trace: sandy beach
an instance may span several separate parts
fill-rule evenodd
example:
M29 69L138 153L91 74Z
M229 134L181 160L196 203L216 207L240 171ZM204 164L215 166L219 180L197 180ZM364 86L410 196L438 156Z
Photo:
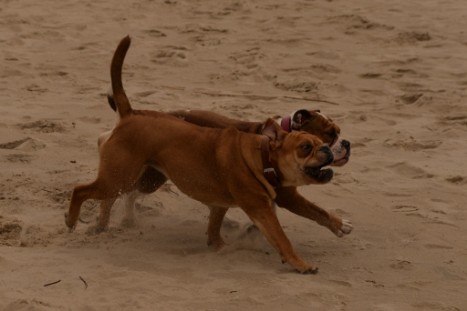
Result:
M62 1L0 0L0 310L299 310L452 311L467 310L467 165L467 2L460 0L369 1L357 0L224 1L204 0ZM175 109L203 109L246 120L262 121L273 115L286 115L298 109L319 109L340 125L342 137L352 142L352 155L348 164L334 170L335 175L330 184L298 188L307 199L352 221L355 231L339 239L322 226L279 208L278 216L298 255L320 266L318 275L301 275L281 263L278 255L262 236L244 236L249 221L241 209L231 209L222 233L229 245L217 253L206 246L207 207L185 196L170 182L155 193L139 199L136 210L137 226L131 229L120 226L124 205L117 201L112 211L109 231L97 235L88 230L98 215L98 202L88 201L82 209L82 221L71 234L63 222L73 186L95 179L98 163L97 136L115 125L116 116L105 101L110 82L109 64L119 40L128 34L133 38L123 71L124 86L134 108L168 111Z

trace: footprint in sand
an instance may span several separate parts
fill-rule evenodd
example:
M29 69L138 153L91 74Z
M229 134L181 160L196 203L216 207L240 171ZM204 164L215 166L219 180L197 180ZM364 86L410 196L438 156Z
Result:
M25 123L19 124L17 125L22 129L30 129L34 130L38 132L46 133L59 132L65 132L65 128L64 125L59 122L50 120L42 119L44 120L39 120L32 122Z
M163 32L156 29L149 29L147 30L143 30L144 33L151 37L157 38L166 37L167 35Z
M27 86L26 85L26 90L30 92L40 93L44 93L48 91L48 89L40 86L36 84L31 84Z
M463 185L467 184L467 177L461 176L452 176L454 177L450 177L446 178L446 182L447 181L450 183L457 185Z
M334 80L336 75L342 71L340 69L332 65L324 63L313 64L313 65L297 67L291 67L282 69L281 71L287 74L291 74L294 76L315 77L320 80L328 79L329 80Z
M387 168L389 168L401 175L407 177L414 179L421 179L430 178L434 177L434 175L430 173L429 173L422 169L406 162L401 162L394 164L387 166Z
M21 233L20 240L20 246L26 247L30 247L38 245L41 246L46 246L50 244L52 239L57 233L44 229L37 225L32 225L24 228Z
M220 105L219 109L220 108L223 110L230 110L231 114L235 117L243 119L248 119L255 115L259 110L260 108L256 105L252 104L248 104L240 105L234 104L232 105L227 106L223 105Z
M79 120L85 123L96 124L97 124L101 122L101 118L97 117L90 117L86 116L84 117L80 117Z
M328 24L334 24L343 25L345 28L345 34L352 34L356 31L361 30L376 30L374 29L391 30L395 27L371 21L366 18L359 15L353 14L347 14L343 15L335 16L329 18L327 21Z
M436 149L442 144L442 140L417 140L410 136L409 138L397 140L388 139L384 141L383 146L391 148L398 148L409 151L415 151L431 149Z
M422 79L429 78L429 75L424 73L420 73L413 69L403 67L405 68L397 68L392 70L391 78L405 78Z
M31 155L25 154L9 154L11 155L6 155L5 158L8 162L15 163L29 163L31 162L33 158Z
M467 126L467 115L463 114L454 114L456 115L452 115L444 117L441 119L441 123L443 124L458 125Z
M187 57L187 53L188 49L184 47L170 46L162 49L156 52L152 57L152 62L161 65L166 65L183 67L188 65Z
M382 77L382 74L381 73L369 72L367 73L359 74L359 77L365 79L374 79Z
M389 266L392 268L398 270L403 270L407 271L412 269L412 264L410 261L406 260L395 260L397 261Z
M392 210L392 212L406 214L416 212L420 209L416 206L412 205L396 205L391 208Z
M396 38L392 41L394 41L399 44L413 44L418 42L429 41L432 39L430 34L428 32L412 31L405 31L407 32L402 32L398 34Z
M6 306L4 310L42 310L51 309L52 305L48 303L43 300L40 300L36 298L29 299L23 298L19 299L17 299L13 301L7 305Z
M240 65L246 69L255 69L259 67L260 66L260 62L265 58L265 54L263 53L262 52L260 47L254 47L243 51L237 52L236 52L229 56L229 59L234 61L237 65Z
M315 91L319 90L318 89L318 83L313 81L303 81L295 79L291 80L279 81L276 80L274 83L274 86L279 89L289 91L300 93L307 93Z
M38 140L31 138L27 137L27 138L22 139L9 142L5 143L0 143L0 149L16 150L27 151L33 151L42 149L46 147L46 144Z
M18 246L22 229L22 228L21 224L17 221L8 221L4 219L0 215L0 245L11 246Z
M406 93L400 96L399 98L402 103L407 104L412 104L417 102L423 95L424 94L419 92L415 92L413 93Z

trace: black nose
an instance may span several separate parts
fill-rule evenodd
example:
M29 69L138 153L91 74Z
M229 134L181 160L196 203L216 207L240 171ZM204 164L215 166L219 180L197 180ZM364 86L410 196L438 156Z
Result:
M346 140L342 140L341 142L341 146L346 149L348 155L350 155L350 148L351 144L350 142Z

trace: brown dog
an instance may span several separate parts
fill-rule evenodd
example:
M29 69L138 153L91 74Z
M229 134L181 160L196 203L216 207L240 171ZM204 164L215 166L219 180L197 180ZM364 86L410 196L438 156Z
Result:
M333 173L331 169L322 168L333 162L333 156L329 146L313 135L303 132L285 133L273 120L267 121L261 135L241 132L234 128L214 129L194 125L164 113L133 110L124 91L121 81L122 64L130 43L130 38L126 37L120 43L113 57L111 71L113 93L120 117L119 122L108 139L100 147L100 164L96 180L88 184L78 186L74 188L66 221L67 226L72 230L76 225L82 203L89 199L102 200L99 222L104 226L107 224L111 207L117 197L132 190L147 167L154 167L158 173L171 180L185 194L208 205L211 211L208 229L208 238L211 242L219 244L219 235L220 223L228 208L238 206L248 215L274 247L278 250L283 262L287 262L301 273L315 273L318 269L313 265L307 263L297 256L281 227L271 205L279 193L288 193L286 197L294 197L295 187L310 184L324 184L332 179ZM329 218L336 233L349 230L340 219ZM318 219L315 211L302 212L306 217ZM277 193L272 183L280 183ZM300 207L294 212L299 213L304 210Z
M305 131L318 137L330 146L333 153L334 160L331 166L343 166L348 162L350 155L350 141L339 139L340 129L333 121L318 110L308 110L302 109L282 118L277 116L273 118L285 131ZM339 237L349 233L352 229L351 223L327 212L305 199L293 188L279 187L276 191L278 195L276 199L277 204L297 214L314 220L327 227ZM232 119L209 111L201 110L179 110L168 113L183 120L200 126L214 128L223 128L234 127L241 131L260 134L265 127L265 122L250 122ZM152 167L148 167L138 181L134 190L123 196L123 200L125 207L125 215L122 221L122 225L130 227L135 225L134 209L135 201L141 193L152 193L168 180L164 175ZM99 148L110 137L112 130L100 135L98 142ZM224 244L220 236L214 241L207 241L210 245L215 243L214 247L219 248ZM110 106L114 111L118 111L112 94L107 97ZM225 215L218 215L214 218L221 222ZM105 230L101 223L96 230L100 231ZM216 224L220 228L222 224Z
M324 143L328 143L331 147L334 159L330 166L343 166L349 161L350 153L350 141L339 139L340 129L332 120L324 115L318 110L307 110L303 109L283 118L277 116L273 118L285 131L304 131L319 137ZM280 189L276 189L277 194L276 203L280 206L300 215L314 220L327 227L339 237L349 233L353 228L349 221L329 213L303 198L295 189ZM183 120L203 127L220 128L234 127L241 131L259 134L265 126L265 122L251 122L236 120L205 110L177 110L168 113ZM125 214L122 222L122 226L131 227L135 225L134 207L136 199L143 193L148 194L154 192L167 181L166 177L154 168L148 167L138 181L134 190L122 196L125 207ZM113 131L108 131L100 135L98 141L99 148L108 138ZM113 110L117 110L113 97L110 93L107 99ZM220 235L214 247L219 248L224 244ZM96 228L99 232L106 229L100 225ZM217 219L222 222L223 216L219 215ZM209 245L213 245L213 241L208 241Z

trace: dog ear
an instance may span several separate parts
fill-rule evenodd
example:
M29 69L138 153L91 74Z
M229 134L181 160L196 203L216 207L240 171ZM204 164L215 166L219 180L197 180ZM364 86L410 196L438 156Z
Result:
M313 110L310 110L302 109L297 111L293 114L292 119L291 125L293 130L301 130L304 125L308 122L313 120L320 112L321 111L317 109Z
M264 127L262 130L262 134L268 137L273 141L282 141L287 133L282 129L280 125L276 123L273 119L270 118L265 122Z
M301 130L302 127L305 123L313 118L313 116L311 112L305 109L302 109L297 111L293 114L292 119L291 125L293 130ZM314 109L312 112L316 112Z

